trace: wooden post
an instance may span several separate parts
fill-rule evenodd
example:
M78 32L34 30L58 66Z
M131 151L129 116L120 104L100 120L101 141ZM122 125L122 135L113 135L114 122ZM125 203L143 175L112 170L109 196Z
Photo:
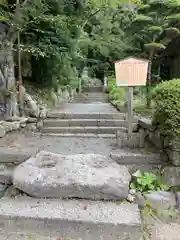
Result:
M132 125L133 121L133 87L128 87L128 114L127 112L128 120L128 135L131 136L132 134L133 129Z
M79 85L78 83L79 87L78 85L79 91L80 94L82 91L82 80L80 76L79 81Z

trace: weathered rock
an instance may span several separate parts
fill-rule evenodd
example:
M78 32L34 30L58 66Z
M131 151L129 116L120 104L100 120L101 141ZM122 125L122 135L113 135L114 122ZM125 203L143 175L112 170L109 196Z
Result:
M0 138L4 137L6 133L6 130L4 126L0 125Z
M39 120L36 118L35 118L29 117L27 121L27 123L35 123Z
M10 132L15 130L19 130L21 128L20 123L20 121L10 122L6 122L5 120L2 124L5 129L6 132Z
M134 195L128 194L127 199L127 201L132 202L134 202L136 198Z
M4 165L0 165L0 183L5 184L10 184L12 181L12 176L13 168L9 168L11 167L8 168L6 165L2 164Z
M166 151L168 155L169 159L170 162L175 166L180 167L180 148L178 149L167 149Z
M94 199L98 200L102 199L109 200L123 200L128 196L129 184L131 178L127 167L119 165L109 158L105 156L96 154L61 155L42 151L36 157L30 159L16 167L13 177L13 182L15 187L18 188L31 196L38 197L61 198L70 198L74 197L88 199Z
M162 209L166 210L164 209L174 208L176 205L176 201L175 196L172 192L158 191L156 192L155 192L144 194L145 197L153 208L156 209Z
M42 119L45 119L47 115L47 110L45 108L40 110L40 115L38 116Z
M37 122L36 127L37 129L41 130L43 127L43 121L41 120Z
M146 204L146 200L144 196L139 192L137 192L135 196L135 203L137 203L139 208L143 208Z
M7 184L0 184L0 199L4 194L5 190L7 189Z
M27 93L24 87L23 88L23 95L24 99L27 104L27 106L29 110L29 115L32 117L38 117L39 113L39 107L37 103L32 98L30 95L30 94Z
M64 100L69 100L70 95L68 90L66 88L63 92L63 96Z
M172 223L170 224L157 224L153 227L152 232L152 238L150 239L155 240L179 240L180 238L180 225L176 223Z
M30 123L28 124L27 125L27 129L33 132L37 131L37 128L36 123Z
M135 202L137 203L140 208L143 208L146 204L146 203L150 204L152 208L156 209L160 209L165 210L170 208L174 208L176 205L176 201L175 196L174 194L170 192L160 191L155 191L157 192L147 193L143 193L143 196L141 193L137 193Z
M163 176L165 183L169 185L170 186L176 186L180 185L180 167L165 167L163 172Z
M129 192L129 194L134 195L136 194L136 190L134 189L130 189Z
M12 117L8 117L7 116L6 121L12 122L16 121L20 121L22 118L18 116L10 116Z
M180 192L176 192L175 194L176 198L177 206L180 207Z
M3 197L12 198L16 197L20 195L21 195L21 191L13 186L14 185L12 185L8 187L3 196Z

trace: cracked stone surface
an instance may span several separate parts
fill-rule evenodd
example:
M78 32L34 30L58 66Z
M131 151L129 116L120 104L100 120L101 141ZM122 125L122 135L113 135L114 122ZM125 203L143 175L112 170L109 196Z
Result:
M115 139L109 138L111 139L95 138L78 138L74 137L70 138L42 136L38 133L34 133L21 131L21 133L13 133L9 134L4 138L0 140L0 154L8 151L13 152L20 152L36 154L38 151L45 150L50 151L55 153L66 154L71 154L92 153L100 154L102 153L105 155L109 155L111 151L116 149L116 143Z
M35 158L31 158L15 168L13 176L13 182L14 186L31 196L41 198L77 198L99 200L123 200L128 196L129 184L131 177L127 167L118 165L118 164L108 157L98 154L88 154L66 155L57 154L41 151Z

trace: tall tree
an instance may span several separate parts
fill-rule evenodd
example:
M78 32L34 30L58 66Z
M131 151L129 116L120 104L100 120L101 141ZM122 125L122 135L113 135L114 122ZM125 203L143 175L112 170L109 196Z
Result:
M163 41L161 41L161 37L163 33L168 30L169 25L168 20L169 16L170 16L178 11L179 3L173 0L168 1L152 0L150 1L143 1L137 10L137 14L132 22L131 28L134 29L134 43L137 49L139 47L139 53L143 56L147 56L149 60L148 81L148 85L151 85L152 75L152 64L158 52L166 48ZM147 105L150 106L150 100L149 95L147 92ZM146 88L149 93L149 87Z

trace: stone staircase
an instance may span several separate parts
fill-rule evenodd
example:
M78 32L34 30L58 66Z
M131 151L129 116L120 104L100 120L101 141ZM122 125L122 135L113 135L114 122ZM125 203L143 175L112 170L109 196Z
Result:
M79 94L75 96L74 102L79 103L91 103L98 102L105 103L109 102L108 100L108 96L105 94L101 92L97 92L99 91L95 92L84 92Z
M15 171L9 175L9 181L14 184L7 188L7 191L0 201L0 240L7 240L15 239L22 240L28 239L41 240L140 240L142 236L142 218L138 204L138 202L127 202L131 177L131 173L139 169L142 171L156 170L162 166L160 153L146 152L145 149L139 149L140 145L140 136L137 118L133 121L133 132L130 138L127 133L127 126L126 115L117 111L108 102L107 96L98 89L90 88L89 92L81 94L75 98L74 103L62 105L58 108L48 111L47 116L43 123L42 135L55 136L46 138L46 142L53 144L51 151L43 142L43 136L40 135L41 147L38 147L38 143L33 139L34 143L38 148L33 151L29 149L25 149L21 141L15 148L2 148L0 152L2 162L16 165ZM81 140L85 149L91 140L97 147L95 154L90 143L87 154L83 153L81 147L77 143ZM111 152L105 154L106 144L104 149L100 147L101 140L104 144L105 140L112 145ZM67 146L74 150L69 153L63 153ZM118 139L119 148L114 146L115 142L114 138ZM5 177L0 170L0 179ZM42 149L46 149L47 152L38 152ZM68 143L63 145L64 140Z
M9 236L12 238L3 238L0 233L1 240L9 240L14 239L23 240L27 239L42 240L55 240L59 239L68 240L118 240L139 240L141 235L141 222L139 210L136 204L118 204L111 202L102 202L70 200L42 199L24 198L18 198L13 200L5 199L1 199L0 216L0 223L3 224L3 236Z
M123 138L126 138L127 132L127 128L128 124L126 120L126 115L117 111L113 109L110 103L108 103L108 98L106 94L101 92L96 92L90 92L82 93L76 96L73 103L64 107L61 112L59 109L52 110L47 113L47 119L45 119L43 123L42 134L47 135L53 136L68 137L95 137L112 138L116 138L117 132L120 133ZM132 137L136 138L140 134L136 132L138 131L138 127L137 120L134 120L133 127L133 132ZM70 110L68 106L72 106Z
M120 166L108 157L96 154L60 155L42 152L29 160L16 168L13 177L13 185L29 195L24 195L20 192L19 196L13 197L2 197L0 203L0 229L3 225L3 233L9 235L16 232L16 239L24 240L22 233L26 232L26 237L30 235L32 239L39 240L55 240L59 239L86 240L118 240L139 240L141 235L141 222L140 211L137 204L124 203L122 202L126 197L128 193L130 176L128 170L125 166ZM0 234L0 239L5 240ZM37 172L39 177L37 183ZM17 237L18 233L21 237Z
M55 134L61 136L69 136L69 137L73 136L90 137L98 137L96 136L103 137L116 137L116 133L118 129L120 132L121 130L122 134L126 134L127 130L127 122L125 119L125 115L120 113L114 114L94 114L84 114L78 113L73 115L71 114L62 114L62 115L55 112L49 112L48 114L48 118L44 121L43 128L42 132L45 134ZM138 126L137 123L133 123L134 131L137 131Z

